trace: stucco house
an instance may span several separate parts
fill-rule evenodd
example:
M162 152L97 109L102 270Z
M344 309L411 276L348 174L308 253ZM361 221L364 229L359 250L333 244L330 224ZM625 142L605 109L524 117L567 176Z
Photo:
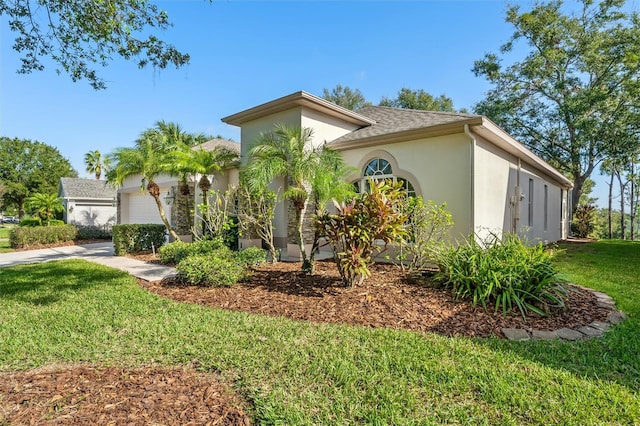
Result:
M160 186L162 206L169 221L184 241L191 241L191 228L194 221L195 205L201 202L201 192L197 185L200 175L189 176L187 182L188 192L183 193L180 189L179 177L163 174L156 177L155 181ZM118 192L118 223L125 224L163 224L154 199L145 191L141 191L141 176L126 179ZM216 176L212 181L211 190L225 190L231 185L238 184L238 168L233 168L223 175ZM210 151L218 147L224 147L240 154L240 144L232 141L215 138L192 148Z
M481 238L489 233L518 232L532 241L557 241L568 237L572 182L484 116L468 114L411 110L374 106L364 108L355 112L341 107L306 92L300 91L225 117L221 121L241 128L241 159L246 162L247 152L260 134L273 129L276 122L313 129L313 144L325 144L341 153L348 164L356 167L359 172L351 180L362 188L367 178L403 180L408 191L439 203L446 202L455 223L452 232L453 238L476 234ZM275 222L275 244L291 258L299 255L292 228L291 210L283 200L277 207ZM273 183L274 189L286 183L281 180Z
M79 226L88 226L104 228L109 228L116 223L116 189L109 185L103 180L64 177L60 179L58 190L58 196L62 198L62 202L64 207L63 216L64 223L73 224Z

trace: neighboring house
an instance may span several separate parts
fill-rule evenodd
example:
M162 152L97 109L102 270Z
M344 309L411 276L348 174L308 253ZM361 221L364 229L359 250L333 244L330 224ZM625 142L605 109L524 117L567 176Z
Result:
M79 226L91 226L105 228L109 228L116 223L116 189L106 183L106 181L101 180L77 178L66 178L64 177L60 179L58 191L58 196L62 198L64 208L63 219L65 223L72 224Z
M201 192L197 186L200 176L189 176L187 183L188 193L181 193L179 176L171 176L167 174L163 174L156 177L155 181L160 187L162 206L170 223L184 240L190 240L193 218L192 214L198 215L195 208L201 201ZM118 191L118 223L125 224L146 224L150 223L157 224L163 224L154 199L147 193L146 188L141 191L141 176L136 176L126 180ZM211 190L226 190L228 186L238 184L238 169L232 169L222 176L215 176L212 180ZM222 139L213 139L192 148L197 149L213 150L217 147L222 146L240 153L240 143Z
M555 241L567 238L569 229L570 193L573 183L484 116L468 114L411 110L372 106L354 112L307 93L300 91L223 118L222 122L241 127L241 150L243 162L252 144L262 132L270 131L277 122L314 129L313 142L316 146L324 143L341 153L346 162L360 171L351 180L363 190L367 178L402 180L410 193L441 203L446 203L454 222L452 237L457 238L476 234L482 239L490 233L517 232L534 241ZM298 254L290 217L293 213L285 201L277 206L275 222L275 242L277 247L284 249L290 258ZM280 180L273 183L274 189L286 184Z

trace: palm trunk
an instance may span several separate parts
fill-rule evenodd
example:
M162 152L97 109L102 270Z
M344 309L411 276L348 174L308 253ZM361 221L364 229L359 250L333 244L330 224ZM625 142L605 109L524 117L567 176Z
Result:
M154 199L160 215L162 221L171 237L176 241L181 240L179 236L176 232L171 226L168 220L164 211L160 198L160 193L158 185L154 181L149 181L147 186L147 190Z
M202 219L201 229L203 237L206 236L208 228L208 212L206 208L208 205L208 192L210 189L211 184L206 175L203 175L200 180L198 184L201 190L202 194L201 193L202 199L202 203L205 207Z
M303 266L308 263L306 252L304 245L303 228L303 219L306 208L303 206L301 209L296 206L296 219L298 238L298 244L300 249L301 257L303 262Z

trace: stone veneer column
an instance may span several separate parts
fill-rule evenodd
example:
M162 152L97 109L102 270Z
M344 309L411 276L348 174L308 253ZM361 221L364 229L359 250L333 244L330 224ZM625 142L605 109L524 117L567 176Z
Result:
M306 208L302 223L303 235L304 244L313 244L314 233L313 218L315 214L313 204L308 201L306 203ZM292 202L287 201L287 242L290 244L297 244L297 239L296 210Z
M186 187L179 186L176 192L174 202L171 206L171 221L174 225L176 232L180 235L191 235L191 231L193 226L193 204L194 184L190 184Z

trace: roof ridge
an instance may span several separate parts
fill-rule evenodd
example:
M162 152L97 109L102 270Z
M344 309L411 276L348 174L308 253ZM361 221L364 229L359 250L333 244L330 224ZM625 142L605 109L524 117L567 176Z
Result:
M403 112L419 113L423 114L427 113L441 115L458 116L477 117L482 116L478 114L464 113L463 112L447 111L426 110L407 108L403 108L387 106L379 105L371 105L362 108L359 111L363 110L367 108L385 109L394 111Z

